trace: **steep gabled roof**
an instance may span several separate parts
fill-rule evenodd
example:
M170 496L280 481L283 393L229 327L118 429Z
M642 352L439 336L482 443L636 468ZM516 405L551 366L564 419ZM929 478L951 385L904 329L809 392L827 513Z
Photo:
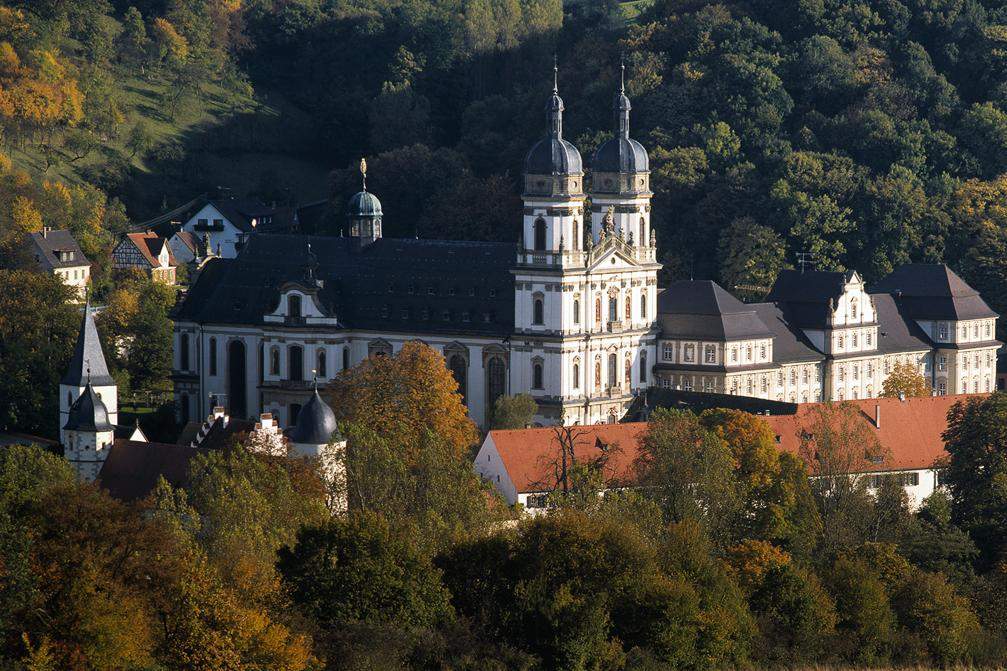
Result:
M137 249L151 268L157 268L161 267L158 257L167 243L167 239L160 237L155 232L149 232L132 233L128 233L124 240L127 244L131 244ZM177 265L169 246L168 253L170 266Z
M824 360L824 354L817 350L804 334L801 329L791 324L784 309L774 303L756 303L749 306L754 309L762 322L768 326L773 336L773 361L780 364Z
M30 233L29 238L32 247L31 251L38 261L50 269L86 266L91 264L70 232L66 230L48 230L44 232ZM57 253L61 251L69 251L73 253L73 260L61 261Z
M916 320L956 320L990 318L998 316L983 300L978 293L947 266L943 264L912 263L900 266L873 287L875 291L888 293L894 296L907 315Z
M674 282L658 295L658 314L665 337L705 339L724 341L772 337L772 332L760 318L753 306L744 304L714 282L706 280L697 281L684 280Z
M68 370L61 380L61 384L80 387L84 387L89 379L94 386L105 386L115 384L109 372L93 317L93 312L88 303L85 307L74 351Z

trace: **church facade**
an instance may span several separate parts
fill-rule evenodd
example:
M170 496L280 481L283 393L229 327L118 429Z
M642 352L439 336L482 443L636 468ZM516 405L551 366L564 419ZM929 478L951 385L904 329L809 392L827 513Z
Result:
M876 396L894 360L914 361L940 394L983 391L995 370L995 315L958 276L942 266L907 266L896 271L871 295L857 273L783 273L765 303L744 305L712 282L681 282L659 290L657 243L650 221L650 175L647 151L629 135L630 102L621 88L614 99L615 137L601 145L593 157L589 190L579 150L563 138L563 102L555 87L546 107L548 132L528 153L524 163L522 236L517 244L384 238L380 200L365 187L348 201L346 237L253 233L235 257L211 259L175 311L173 379L179 419L186 422L222 405L235 417L253 417L268 411L284 426L294 425L302 408L312 398L314 378L323 385L367 357L393 354L407 341L421 341L442 353L474 421L486 427L494 401L505 394L530 393L539 405L538 423L592 424L618 421L635 397L652 385L804 402Z

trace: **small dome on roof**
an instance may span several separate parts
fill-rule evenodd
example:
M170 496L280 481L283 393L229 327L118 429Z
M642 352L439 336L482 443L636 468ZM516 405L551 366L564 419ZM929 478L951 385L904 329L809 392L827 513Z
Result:
M88 381L82 394L69 409L67 424L62 428L66 430L91 432L112 431L113 427L109 422L107 408Z
M383 216L381 204L378 198L373 194L365 190L362 190L351 197L347 205L347 213L350 218L369 217L379 217Z
M545 137L535 144L526 156L524 170L525 174L556 175L567 175L582 174L583 170L581 156L578 150L570 143L560 138L552 137Z
M320 397L317 387L312 397L304 406L298 415L296 425L288 432L288 437L291 442L300 444L321 445L330 443L334 438L339 440L337 423L333 409Z
M649 172L649 159L646 149L637 141L629 137L617 136L602 144L595 153L592 167L595 172L628 173Z

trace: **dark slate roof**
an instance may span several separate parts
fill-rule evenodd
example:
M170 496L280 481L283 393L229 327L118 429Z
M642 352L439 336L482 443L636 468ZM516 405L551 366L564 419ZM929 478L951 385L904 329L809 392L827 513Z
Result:
M663 331L668 337L704 339L722 341L770 337L772 333L765 323L761 320L752 306L744 304L714 282L707 280L696 281L682 280L673 283L658 295L658 316Z
M773 360L779 364L811 361L821 361L826 357L816 349L806 337L801 329L791 325L783 308L772 303L758 303L747 306L754 309L762 322L768 326L773 335Z
M649 171L649 159L645 148L638 142L632 138L617 136L605 142L597 149L592 162L592 167L595 172L628 173L637 173Z
M560 138L548 137L542 139L533 146L526 156L524 166L524 173L546 175L557 174L561 175L582 174L583 170L581 156L578 150L569 142Z
M213 259L206 267L175 314L175 320L227 324L262 324L263 315L275 309L280 287L287 282L305 283L305 270L309 262L308 242L317 264L315 276L324 283L318 294L323 307L347 328L420 334L468 334L502 338L513 331L514 285L511 271L516 252L512 243L465 242L382 238L356 252L351 238L256 233L235 260Z
M383 215L380 200L373 194L364 190L353 195L349 200L347 206L347 214L350 218L369 217L380 217Z
M188 484L189 463L194 457L205 450L169 444L116 440L99 472L98 484L118 500L129 501L145 498L154 488L159 477L164 477L167 482L177 488Z
M221 198L207 201L229 221L240 230L247 232L253 231L252 219L261 219L265 217L271 218L280 213L283 208L269 205L255 199Z
M977 291L964 282L960 277L944 264L932 264L914 263L900 266L874 286L873 290L894 295L907 315L914 320L957 320L986 318L998 316L983 300Z
M69 409L67 422L63 428L67 430L92 432L101 431L112 431L113 427L109 421L107 408L103 402L98 396L89 381L80 396Z
M287 437L292 442L301 444L320 445L327 444L334 439L334 434L338 434L338 427L334 411L322 398L316 388L311 399L306 403L298 414L297 423L288 433ZM338 435L335 439L339 439Z
M65 230L49 230L44 233L38 232L30 234L31 251L38 261L50 269L85 266L91 264L81 250L78 244L69 231ZM69 251L73 253L73 260L60 261L58 251Z
M89 378L93 384L100 386L112 385L114 382L109 372L103 352L94 320L93 313L89 305L85 305L84 312L73 355L67 372L61 380L61 384L80 387L85 385Z
M929 350L933 344L926 334L912 318L905 314L903 306L899 305L891 295L873 293L871 296L876 308L879 327L878 333L877 352L881 354L925 350Z
M802 302L821 303L824 309L829 299L838 297L843 291L843 287L847 280L847 274L836 271L814 271L782 270L778 276L765 300L769 302Z

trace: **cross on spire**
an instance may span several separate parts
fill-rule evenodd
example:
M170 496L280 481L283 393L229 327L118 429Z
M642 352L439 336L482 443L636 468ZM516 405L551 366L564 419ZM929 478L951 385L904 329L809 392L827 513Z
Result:
M365 158L361 157L359 165L359 170L361 174L362 182L362 190L366 192L366 184L367 166Z
M798 263L800 266L800 270L802 274L805 272L805 268L807 264L811 263L811 253L805 252L798 252L797 255Z
M620 93L625 95L625 73L624 52L620 57Z
M556 95L558 94L558 61L557 56L554 52L553 57L553 67L554 79L553 94Z

